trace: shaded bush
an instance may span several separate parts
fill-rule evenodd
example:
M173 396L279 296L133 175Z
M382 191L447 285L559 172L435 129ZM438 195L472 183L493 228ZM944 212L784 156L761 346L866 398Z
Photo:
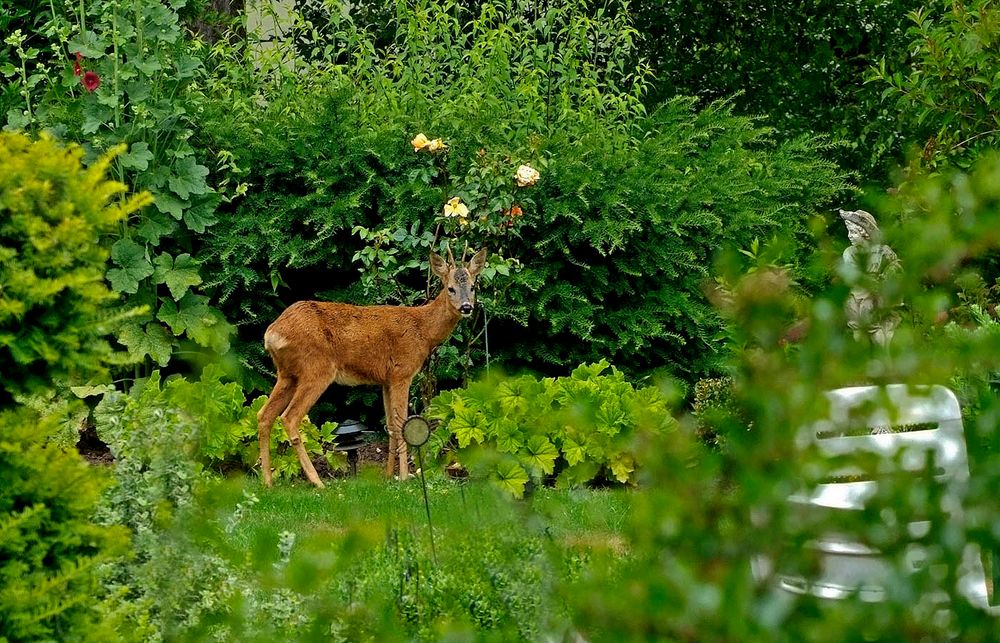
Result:
M898 112L896 127L903 142L915 150L912 161L929 169L947 163L966 169L982 154L996 148L1000 138L1000 80L995 73L1000 64L1000 8L991 0L975 0L971 2L948 0L944 2L932 2L908 15L906 34L910 56L904 61L886 55L872 75L886 100Z

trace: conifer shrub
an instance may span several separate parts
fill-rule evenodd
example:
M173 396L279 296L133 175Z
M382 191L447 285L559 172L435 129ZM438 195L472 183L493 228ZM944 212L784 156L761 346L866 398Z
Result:
M81 166L83 151L80 147L65 148L44 135L36 141L23 134L2 132L0 138L0 328L0 407L10 402L13 396L37 392L50 386L54 379L85 378L99 372L112 350L103 337L112 318L105 307L116 299L103 278L109 251L102 243L102 235L114 230L128 215L150 201L147 194L120 201L116 198L126 190L125 186L104 176L114 154L107 155L86 169Z
M830 144L808 136L779 144L765 122L737 115L727 102L697 110L693 99L673 99L649 114L642 101L649 80L647 67L597 63L636 60L635 31L624 14L591 18L576 1L547 7L544 19L520 3L485 5L469 25L463 25L444 1L399 5L395 46L378 50L359 33L344 34L356 62L313 77L300 101L283 92L236 124L221 115L206 126L215 146L232 152L248 195L227 207L206 237L216 289L228 318L240 327L239 351L263 388L269 379L260 339L267 324L294 299L319 297L361 303L395 303L425 292L428 237L440 239L437 223L445 202L485 190L469 170L481 157L531 163L541 172L516 233L506 240L459 230L447 234L457 248L488 246L493 254L518 260L519 268L480 293L484 309L472 323L464 322L442 354L440 374L454 379L466 363L483 364L487 336L490 357L512 371L527 367L546 374L563 373L577 365L607 359L637 376L664 368L691 379L714 370L720 362L720 318L702 294L717 250L727 244L746 248L754 238L803 233L807 219L850 189L848 177L829 160ZM388 256L402 269L388 276L382 289L367 288L362 273L366 254ZM409 144L418 132L443 140L450 148L434 165ZM492 216L493 203L485 198L469 217ZM270 126L279 117L285 124L280 131ZM379 233L366 237L357 228Z
M108 479L93 469L73 450L65 451L47 444L47 438L55 429L53 417L45 418L25 409L0 413L0 639L13 641L36 640L68 640L86 633L94 639L115 640L114 622L107 617L115 610L100 586L100 566L128 552L128 532L121 527L105 526L93 522L93 515Z

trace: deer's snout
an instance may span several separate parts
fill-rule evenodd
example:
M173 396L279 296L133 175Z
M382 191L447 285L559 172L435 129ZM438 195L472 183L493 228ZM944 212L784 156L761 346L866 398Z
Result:
M459 312L464 316L472 315L473 310L473 305L469 302L463 302L459 307Z

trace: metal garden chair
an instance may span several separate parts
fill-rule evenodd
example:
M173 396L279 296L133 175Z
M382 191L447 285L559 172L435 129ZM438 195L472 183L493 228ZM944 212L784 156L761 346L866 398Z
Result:
M833 480L789 496L790 509L803 512L861 512L877 492L880 475L923 471L932 451L935 483L941 484L940 507L949 520L963 521L961 497L969 478L968 458L959 404L954 394L943 386L919 387L891 385L884 387L867 386L837 389L826 393L831 408L828 417L804 428L796 438L801 449L814 444L822 455L830 457L847 456L837 460L838 466L824 480ZM797 594L809 594L826 599L842 599L856 594L862 601L883 601L893 568L882 552L863 543L859 536L829 531L807 543L817 550L819 572L810 577L775 569L771 559L760 555L753 560L753 572L758 581L769 580L782 590ZM978 545L966 542L957 575L957 591L973 604L997 614L1000 608L989 606L986 578ZM933 527L929 521L912 521L905 527L914 544L906 546L905 563L915 571L926 563L926 547L919 541ZM878 475L864 475L848 464L852 458L876 457Z

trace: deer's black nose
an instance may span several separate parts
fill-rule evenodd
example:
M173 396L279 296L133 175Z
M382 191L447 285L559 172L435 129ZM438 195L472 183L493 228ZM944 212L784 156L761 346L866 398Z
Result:
M459 308L460 313L464 315L472 314L473 308L471 303L466 302L462 304Z

